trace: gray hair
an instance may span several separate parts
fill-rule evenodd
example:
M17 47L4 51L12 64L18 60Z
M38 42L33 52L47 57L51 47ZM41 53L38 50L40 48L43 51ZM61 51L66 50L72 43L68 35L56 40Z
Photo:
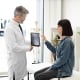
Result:
M29 12L27 9L22 6L17 6L14 11L14 16L21 16L25 14L28 14Z

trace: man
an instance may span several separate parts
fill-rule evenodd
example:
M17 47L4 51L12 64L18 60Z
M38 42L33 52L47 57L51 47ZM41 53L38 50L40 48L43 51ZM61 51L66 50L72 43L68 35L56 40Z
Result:
M32 48L28 43L27 45L24 39L22 28L21 29L20 23L23 23L26 17L29 12L29 11L22 6L19 6L15 8L14 13L14 18L10 21L5 30L5 36L4 34L5 38L5 41L7 46L8 56L9 54L8 58L8 62L9 72L8 70L9 74L9 80L13 80L13 76L15 73L15 80L22 80L25 76L27 73L26 67L27 69L26 63L27 65L26 56L26 51L31 51L32 49Z

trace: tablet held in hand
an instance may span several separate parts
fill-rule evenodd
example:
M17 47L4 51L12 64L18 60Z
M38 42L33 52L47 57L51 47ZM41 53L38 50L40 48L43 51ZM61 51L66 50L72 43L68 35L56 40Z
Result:
M31 33L31 45L34 46L38 46L36 47L40 46L40 33Z

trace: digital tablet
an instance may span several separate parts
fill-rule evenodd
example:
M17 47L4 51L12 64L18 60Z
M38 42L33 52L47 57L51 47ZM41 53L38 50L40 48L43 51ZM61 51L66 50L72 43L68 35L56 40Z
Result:
M38 33L31 33L31 45L34 46L40 46L40 34Z

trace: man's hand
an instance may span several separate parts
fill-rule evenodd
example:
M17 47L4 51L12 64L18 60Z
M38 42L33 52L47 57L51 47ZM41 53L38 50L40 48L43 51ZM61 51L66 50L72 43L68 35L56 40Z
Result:
M33 48L31 45L30 52Z

